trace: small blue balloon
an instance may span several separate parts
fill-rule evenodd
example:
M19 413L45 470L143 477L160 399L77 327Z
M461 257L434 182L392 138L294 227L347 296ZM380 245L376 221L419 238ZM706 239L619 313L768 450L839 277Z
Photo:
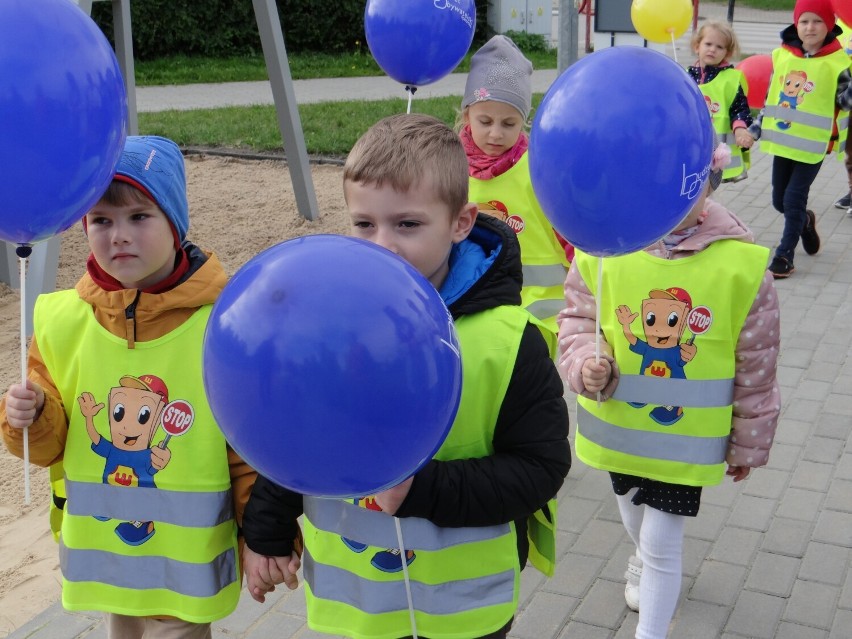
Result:
M465 56L472 42L476 23L475 0L367 0L365 12L365 35L370 50L377 63L391 78L403 84L418 87L435 82L453 71Z
M280 485L306 495L333 497L367 497L401 482L430 460L445 438L457 412L461 391L461 361L453 322L439 294L423 276L401 258L375 244L345 236L313 235L282 242L250 259L227 284L211 312L203 343L203 382L212 413L232 447L257 471Z
M676 62L654 50L633 46L616 46L587 55L560 75L541 101L532 124L529 147L529 163L533 190L551 224L576 247L595 256L621 255L642 249L668 234L687 215L707 181L713 148L713 130L704 97L693 80Z
M3 0L0 5L0 139L3 144L0 162L0 239L22 244L48 238L65 230L78 221L99 198L112 180L114 168L124 144L127 118L125 87L116 57L107 39L91 19L69 0Z

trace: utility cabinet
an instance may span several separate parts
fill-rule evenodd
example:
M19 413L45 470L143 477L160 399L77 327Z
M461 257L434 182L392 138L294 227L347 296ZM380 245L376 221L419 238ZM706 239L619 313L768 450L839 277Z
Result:
M488 7L487 22L488 26L496 33L502 34L508 31L516 31L542 35L549 41L552 35L553 15L553 0L491 0Z

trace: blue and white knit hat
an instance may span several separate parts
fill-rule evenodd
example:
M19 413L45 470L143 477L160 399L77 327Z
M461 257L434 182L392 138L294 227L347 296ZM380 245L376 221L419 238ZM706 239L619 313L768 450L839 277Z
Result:
M186 192L186 183L184 159L179 147L171 140L156 136L128 136L122 154L116 167L114 179L133 185L153 200L165 214L175 229L178 241L182 242L185 238L189 227L189 209Z

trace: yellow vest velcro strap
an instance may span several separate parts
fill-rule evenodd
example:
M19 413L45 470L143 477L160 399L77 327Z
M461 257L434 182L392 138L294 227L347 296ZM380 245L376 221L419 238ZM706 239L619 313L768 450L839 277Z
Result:
M622 401L669 406L692 407L719 407L728 406L732 403L734 383L733 379L694 380L675 378L665 378L642 375L621 375L613 398Z
M233 549L228 549L209 562L197 563L184 562L160 556L128 556L93 549L83 550L70 548L60 541L60 559L63 578L71 582L98 582L118 587L136 590L166 589L179 594L194 597L212 597L237 579L236 554Z
M762 131L762 139L766 142L772 142L783 146L789 148L817 154L824 154L826 147L826 142L807 139L792 135L785 132L767 128Z
M557 285L561 287L564 283L568 271L563 265L532 265L526 264L522 266L523 278L523 286L535 286L548 287Z
M361 579L356 575L343 569L315 562L306 548L303 557L303 575L315 597L347 604L358 608L366 613L375 615L409 609L405 588L397 581L378 581ZM433 615L445 615L483 608L492 605L511 604L514 599L515 570L508 570L503 572L476 578L442 583L433 585L418 581L410 582L412 599L418 612Z
M765 108L765 116L771 116L783 121L792 122L822 129L831 129L833 121L833 117L828 117L797 109L782 108L777 105L767 105Z
M233 519L233 506L230 490L214 492L187 492L156 488L137 487L131 490L124 487L105 484L71 481L66 477L65 483L68 497L66 508L68 513L74 515L107 517L120 520L153 521L191 528L213 527Z
M725 459L728 440L728 436L716 437L702 437L624 428L606 422L589 412L578 403L577 408L578 427L583 437L602 447L643 458L707 465L722 463Z
M338 499L313 498L305 496L304 501L304 509L305 515L317 529L333 532L349 539L361 542L368 542L372 545L393 548L399 546L391 515L369 510ZM508 524L483 527L465 527L455 528L439 527L422 518L401 518L400 523L406 548L428 551L434 551L462 544L497 539L511 532ZM390 524L383 526L376 526L376 517L385 517Z

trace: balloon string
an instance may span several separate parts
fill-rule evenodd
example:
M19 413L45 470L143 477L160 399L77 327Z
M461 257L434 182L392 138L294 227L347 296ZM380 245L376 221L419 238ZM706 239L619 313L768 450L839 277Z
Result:
M410 617L410 623L412 631L412 638L417 639L418 637L412 597L410 579L408 569L408 565L399 517L394 517L398 543L402 567Z
M27 258L31 251L31 246L21 245L16 249L16 253L19 257L20 289L20 338L21 360L21 374L23 387L27 388L27 359L26 336L26 270ZM24 490L24 502L27 506L31 503L30 488L29 445L28 426L23 429Z
M672 44L673 54L673 55L675 62L679 64L677 55L677 51L675 43L674 30L669 31Z
M600 326L601 318L602 272L602 257L598 257L598 272L597 276L596 301L595 334L596 338L595 343L595 360L596 364L600 362L601 324ZM597 391L596 395L597 405L599 408L601 404L601 391Z
M412 100L413 96L417 89L417 87L406 85L405 89L408 93L408 101L406 114L410 114L411 112Z

